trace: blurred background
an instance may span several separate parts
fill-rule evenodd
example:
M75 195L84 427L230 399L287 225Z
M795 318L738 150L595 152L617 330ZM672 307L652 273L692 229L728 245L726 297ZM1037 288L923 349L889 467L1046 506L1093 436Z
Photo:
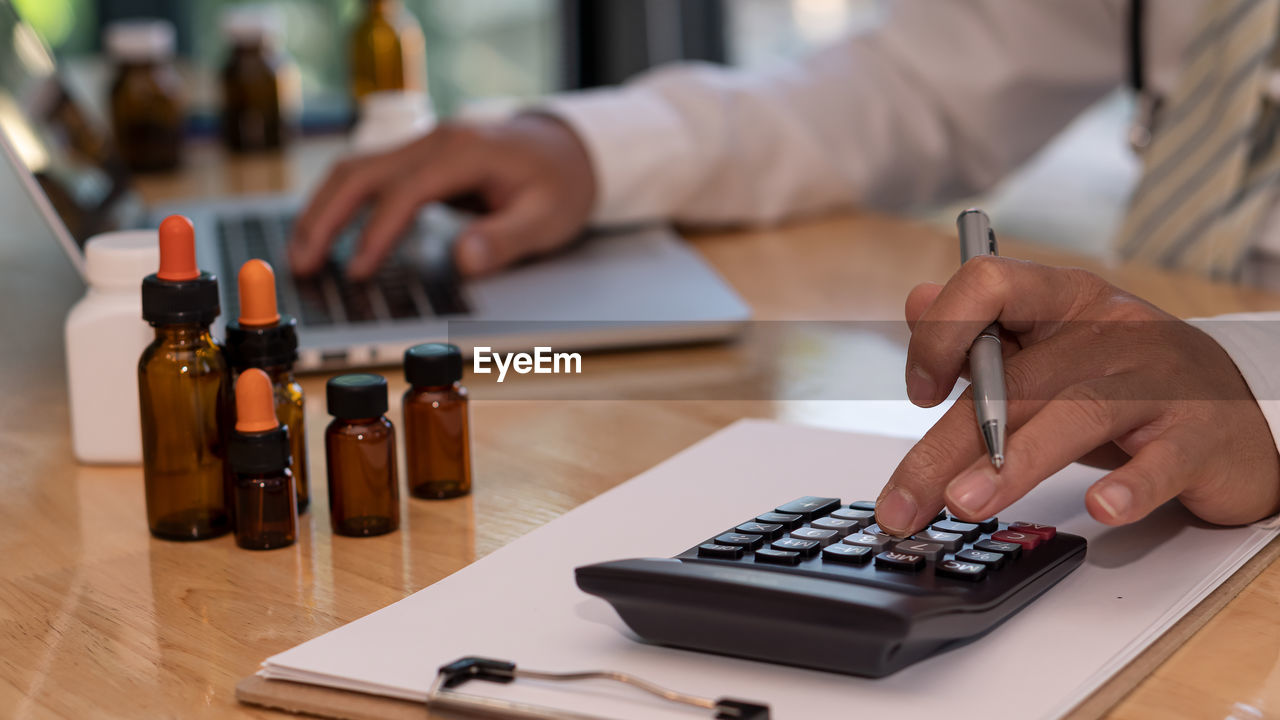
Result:
M106 118L114 64L106 62L108 27L120 20L162 18L174 27L174 64L183 81L186 138L217 137L221 101L219 75L232 50L225 19L236 10L268 8L278 21L275 43L295 79L291 124L304 136L349 129L356 107L348 46L364 18L386 5L416 25L425 47L425 85L437 116L499 114L542 94L620 82L654 65L688 58L751 68L787 60L846 33L872 28L891 0L598 0L278 0L250 3L222 0L13 0L16 9L60 60L73 95L93 114ZM1130 99L1119 91L1077 120L1067 131L986 197L966 199L963 204L981 202L997 218L1004 233L1102 255L1138 168L1124 141ZM919 209L919 217L949 225L957 206Z
M794 55L852 28L874 22L877 0L490 0L463 3L456 0L404 0L402 6L420 25L425 41L429 92L438 113L449 116L470 103L529 99L548 92L616 82L660 62L692 58L751 66ZM106 70L100 62L105 28L114 21L135 18L163 18L176 28L178 62L189 82L191 123L195 130L212 129L217 113L216 77L228 49L219 21L229 7L270 4L282 19L280 43L301 74L303 130L325 129L350 117L346 44L369 0L279 0L268 3L213 0L13 0L17 10L81 82L94 82Z

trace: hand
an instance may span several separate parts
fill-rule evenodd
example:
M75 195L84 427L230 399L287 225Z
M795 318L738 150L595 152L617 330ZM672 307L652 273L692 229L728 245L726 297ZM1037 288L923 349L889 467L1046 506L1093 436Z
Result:
M550 116L528 114L489 128L445 123L425 137L390 152L340 161L315 193L297 221L288 255L295 273L309 276L321 267L336 236L363 204L374 206L346 270L354 280L372 276L424 204L476 195L491 213L471 223L455 243L454 254L459 270L468 276L492 272L523 257L552 249L570 240L587 222L594 200L595 180L587 152L572 129Z
M975 521L995 515L1057 471L1078 459L1114 469L1086 491L1085 504L1093 518L1110 525L1131 524L1173 497L1205 521L1229 525L1252 522L1280 510L1280 459L1266 420L1245 381L1226 352L1207 334L1082 270L1052 268L1006 258L982 257L967 261L946 285L917 285L908 298L905 311L912 331L907 360L907 391L914 404L932 407L946 398L963 370L969 345L989 322L999 321L1005 331L1005 370L1010 418L1005 463L998 473L989 461L976 424L970 388L901 461L877 501L877 522L891 533L904 535L919 530L945 505L961 520Z

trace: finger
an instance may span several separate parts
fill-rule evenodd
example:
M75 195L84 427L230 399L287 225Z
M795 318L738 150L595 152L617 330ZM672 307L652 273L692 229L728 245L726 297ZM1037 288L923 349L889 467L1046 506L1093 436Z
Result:
M417 173L410 182L405 182L386 192L378 199L358 239L355 250L347 266L347 275L355 281L369 278L395 246L425 204L475 189L483 180L484 164L474 161L473 154L465 151L452 151L447 148L424 159L432 170Z
M552 249L567 240L571 234L571 229L556 219L555 207L550 197L537 191L529 191L518 194L510 205L493 214L472 223L463 234L455 247L455 258L460 272L469 276L481 275L495 271L527 256Z
M905 314L909 329L914 327L916 323L941 292L943 285L927 282L915 286L908 295L905 305Z
M904 457L881 492L876 511L877 522L890 533L904 535L919 529L941 509L945 486L971 464L986 458L985 445L977 426L971 389L966 389L953 405ZM1071 385L1104 375L1104 353L1089 352L1077 357L1080 343L1069 333L1029 347L1012 356L1005 364L1006 391L1008 398L1009 431L1014 432L1043 407L1047 401Z
M289 259L293 271L301 276L311 274L321 266L342 227L349 223L357 210L373 196L394 175L399 174L399 159L383 155L344 161L335 166L295 222L289 249Z
M1188 426L1174 426L1142 447L1130 461L1102 478L1087 491L1085 501L1089 513L1100 522L1110 525L1121 525L1137 521L1179 494L1201 476L1202 463L1194 459L1210 456L1218 448L1206 447L1208 440L1204 433Z
M1083 297L1082 277L1093 278L1083 271L1054 268L1012 259L985 256L972 259L962 266L918 319L913 328L907 356L908 395L915 404L929 408L945 399L959 376L970 346L982 329L997 320L1011 332L1028 333L1040 329L1039 335L1047 335L1074 312Z
M1161 412L1160 402L1140 399L1135 393L1141 382L1132 372L1089 380L1069 386L1046 404L1021 427L1010 435L1006 444L1004 465L998 470L985 458L976 461L946 486L944 496L947 506L957 517L970 522L993 516L1020 498L1050 476L1101 445L1157 418Z

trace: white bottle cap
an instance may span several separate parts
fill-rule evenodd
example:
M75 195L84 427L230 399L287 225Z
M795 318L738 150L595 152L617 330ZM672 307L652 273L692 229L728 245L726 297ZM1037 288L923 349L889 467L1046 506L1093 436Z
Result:
M113 22L105 28L104 44L110 56L119 61L132 62L143 62L165 60L173 55L175 46L175 30L173 24L164 19L136 19Z
M283 22L275 8L263 5L250 4L231 6L224 11L221 17L221 29L227 40L234 44L247 44L268 43L281 36L283 29Z
M428 97L424 92L413 90L371 92L362 99L358 124L354 132L353 140L354 150L361 154L381 152L403 145L428 133L435 124L435 116Z
M96 289L112 290L125 289L136 290L146 276L156 272L159 266L159 249L158 232L154 230L128 230L100 234L89 238L85 246L86 274L89 285Z

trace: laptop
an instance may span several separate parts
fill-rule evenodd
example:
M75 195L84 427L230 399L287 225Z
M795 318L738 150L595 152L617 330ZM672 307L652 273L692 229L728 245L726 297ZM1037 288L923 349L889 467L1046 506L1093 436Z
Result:
M370 282L352 283L345 279L342 266L358 231L359 220L338 239L332 259L318 276L304 279L291 275L285 251L292 225L304 199L295 195L247 196L145 208L131 188L129 175L111 150L108 135L73 94L50 53L4 0L0 0L0 37L16 39L0 47L0 156L28 193L32 204L83 276L83 244L92 235L109 230L154 227L168 214L184 214L195 224L199 264L221 278L222 322L237 315L236 270L249 258L262 258L276 268L280 309L299 319L299 371L398 364L405 349L420 342L449 340L468 350L479 345L506 352L547 345L558 350L583 350L724 340L734 336L751 316L748 307L724 281L667 226L650 226L587 234L559 252L481 279L462 280L452 268L451 245L468 216L441 205L426 207L393 256Z

